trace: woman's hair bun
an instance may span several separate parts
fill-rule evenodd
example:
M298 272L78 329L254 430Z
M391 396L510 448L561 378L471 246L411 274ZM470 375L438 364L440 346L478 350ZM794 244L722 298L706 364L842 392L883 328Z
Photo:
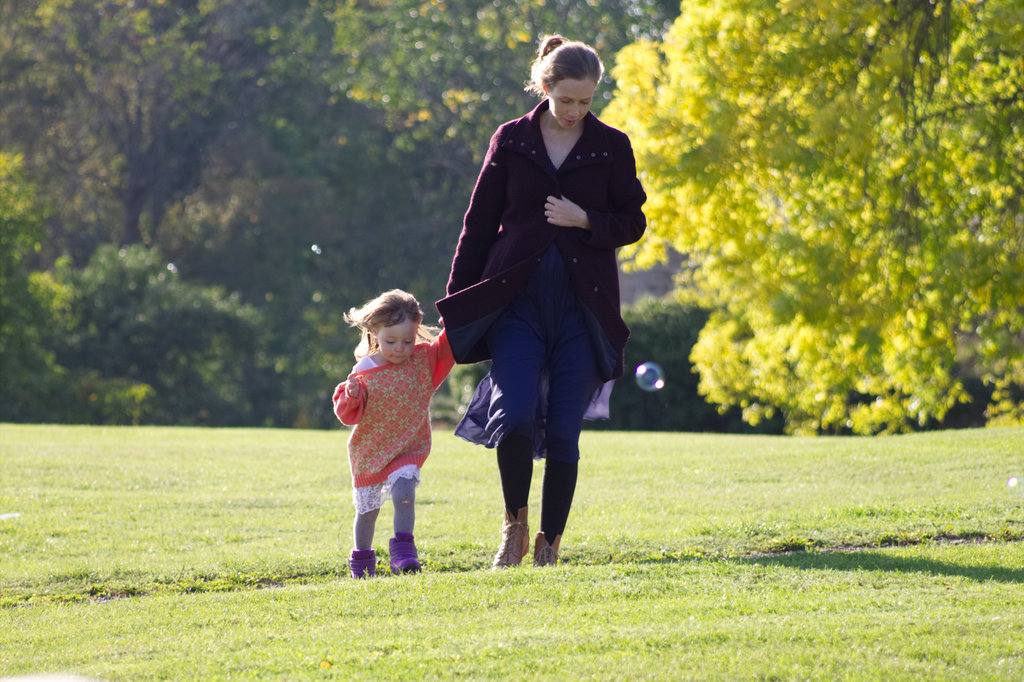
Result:
M552 35L545 38L542 43L539 50L539 57L542 59L567 41L562 35Z
M540 42L537 57L531 67L531 78L526 84L526 91L542 97L560 81L566 78L580 80L589 79L594 81L595 85L600 81L603 75L603 66L596 52L586 44L576 41L571 41L560 35L556 34L543 37Z

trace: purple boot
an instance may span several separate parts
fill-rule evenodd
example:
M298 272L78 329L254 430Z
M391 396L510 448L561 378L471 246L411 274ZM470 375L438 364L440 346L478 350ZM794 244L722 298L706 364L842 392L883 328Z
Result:
M374 577L376 569L376 558L374 549L365 550L353 549L350 556L349 565L352 577L356 579L366 577Z
M421 566L418 560L418 554L414 543L413 534L398 532L389 542L391 572L396 574L420 572Z

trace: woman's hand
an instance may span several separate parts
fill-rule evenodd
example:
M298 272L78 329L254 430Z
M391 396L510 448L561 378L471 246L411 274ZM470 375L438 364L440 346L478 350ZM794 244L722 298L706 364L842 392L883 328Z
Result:
M548 222L554 225L562 227L574 227L590 230L589 218L585 210L570 200L561 197L548 196L545 205L545 215Z

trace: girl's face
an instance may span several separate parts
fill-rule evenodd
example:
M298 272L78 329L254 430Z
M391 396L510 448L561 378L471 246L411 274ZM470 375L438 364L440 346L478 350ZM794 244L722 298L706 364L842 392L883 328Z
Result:
M549 100L549 111L559 126L564 129L572 129L586 116L590 109L597 83L590 79L579 80L573 79L564 79L559 81L551 88L545 90Z
M380 348L380 355L389 362L395 364L403 364L411 355L416 343L418 323L410 319L408 319L395 325L381 328L374 334Z

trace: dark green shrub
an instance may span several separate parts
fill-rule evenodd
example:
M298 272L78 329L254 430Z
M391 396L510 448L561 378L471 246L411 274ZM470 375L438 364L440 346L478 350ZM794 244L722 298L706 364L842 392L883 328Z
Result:
M204 287L183 282L154 248L101 246L82 271L62 265L55 275L73 291L64 333L54 341L58 363L70 373L65 402L54 405L48 420L115 424L244 425L260 422L255 407L264 396L252 389L255 375L262 370L260 358L262 319L255 310L215 287Z
M721 414L698 393L699 376L694 372L689 356L692 348L709 314L704 310L667 299L646 299L623 309L623 317L632 332L625 354L625 377L616 383L611 396L611 418L606 421L585 422L585 428L593 429L716 432L781 432L782 421L765 422L755 429L744 423L736 409ZM645 392L638 387L634 379L635 367L647 361L657 362L665 371L665 387L655 392Z

